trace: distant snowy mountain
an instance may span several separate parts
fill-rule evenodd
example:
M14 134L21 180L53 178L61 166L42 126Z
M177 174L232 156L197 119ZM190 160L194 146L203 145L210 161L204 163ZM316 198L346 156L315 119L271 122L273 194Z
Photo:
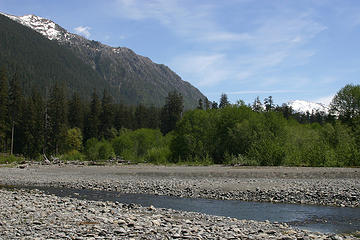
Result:
M329 113L329 106L326 105L321 103L316 103L307 101L299 100L293 100L295 101L290 101L286 104L289 106L296 112L306 113L307 112L311 113L314 112L314 113L318 111L319 112L323 112L327 114Z

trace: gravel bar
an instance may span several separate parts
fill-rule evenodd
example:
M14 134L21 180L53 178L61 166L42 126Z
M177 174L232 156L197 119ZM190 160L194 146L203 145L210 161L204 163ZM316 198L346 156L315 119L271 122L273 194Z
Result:
M157 209L153 207L143 207L133 204L123 204L116 202L108 202L81 200L72 198L47 195L38 190L10 190L0 189L0 239L277 239L288 240L329 239L334 240L351 239L355 237L330 234L324 234L295 229L281 223L259 222L255 221L213 216L197 213L177 211L168 209Z
M68 165L64 164L56 165L49 165L27 164L14 168L0 167L0 184L7 185L23 185L67 187L81 189L108 190L117 191L123 193L137 193L163 195L194 198L207 198L212 199L291 203L348 207L360 207L360 168L302 168L280 167L227 167L219 166L197 167L178 166L170 167L165 166L137 165L91 166Z

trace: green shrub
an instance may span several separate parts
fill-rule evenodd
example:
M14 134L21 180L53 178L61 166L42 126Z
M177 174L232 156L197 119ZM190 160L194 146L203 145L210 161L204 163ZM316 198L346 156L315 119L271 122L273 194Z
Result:
M0 154L0 164L4 164L17 163L24 161L26 159L23 157L21 157L13 155L4 154Z
M69 151L74 150L81 150L82 146L83 137L82 136L81 130L78 128L71 128L73 129L68 129L67 132L65 140L66 142L66 147Z
M167 164L171 155L171 152L169 148L167 147L155 147L148 150L144 158L146 162L152 163L155 164Z
M144 161L145 158L149 150L156 147L160 148L167 145L168 139L161 134L160 130L148 129L139 129L135 131L128 131L115 138L112 142L112 145L117 156L121 156L123 159L137 161Z
M111 143L105 140L101 140L103 141L98 142L97 146L96 144L97 154L98 154L97 159L102 160L107 160L115 156L115 154L112 146Z
M87 141L85 145L85 151L86 159L89 160L93 161L102 160L107 160L115 156L114 150L111 143L105 140L99 141L97 139L93 138Z
M63 155L61 157L62 160L71 161L83 161L85 159L85 155L76 150L72 150Z
M226 165L230 165L235 166L233 165L244 166L258 166L259 164L259 162L253 159L251 159L244 155L240 154L236 155L238 156L231 155L227 153L225 153L224 160L224 164Z

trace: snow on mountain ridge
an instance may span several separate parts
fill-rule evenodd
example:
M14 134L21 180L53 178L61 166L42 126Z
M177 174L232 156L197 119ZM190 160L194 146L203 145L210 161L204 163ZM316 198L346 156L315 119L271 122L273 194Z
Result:
M52 21L35 15L29 14L31 15L17 16L11 15L3 13L0 14L2 14L17 22L21 23L21 24L31 28L45 36L49 39L52 40L60 40L62 35L61 31L62 29L56 24Z
M294 101L290 101L286 104L291 107L292 107L293 110L297 112L305 113L308 112L310 113L318 111L319 112L323 112L326 114L330 113L329 112L329 106L326 105L321 103L317 103L301 100L296 100Z

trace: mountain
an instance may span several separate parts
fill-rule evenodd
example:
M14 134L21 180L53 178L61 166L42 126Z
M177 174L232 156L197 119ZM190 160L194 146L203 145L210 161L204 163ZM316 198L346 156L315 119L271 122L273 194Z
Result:
M314 113L318 111L319 112L323 112L326 114L330 113L329 112L329 107L324 104L311 102L307 101L299 100L293 100L295 101L290 101L286 104L290 107L296 112L304 113L308 112L310 113L314 112Z
M131 50L125 47L111 47L96 41L92 41L78 35L71 33L52 21L44 18L33 15L27 15L19 17L11 15L3 14L7 17L25 26L34 30L58 45L63 49L69 50L85 64L91 68L95 74L103 80L103 85L96 86L99 88L109 87L116 100L128 104L134 105L140 103L148 105L162 106L169 91L175 90L179 92L183 95L185 108L194 108L197 104L199 98L206 98L203 94L189 83L183 80L169 68L162 64L156 64L146 57L138 55Z
M56 41L51 41L32 29L19 24L0 14L0 67L5 66L10 75L16 74L21 83L23 88L28 95L31 91L31 87L35 87L41 90L44 95L51 86L56 82L60 83L66 86L71 90L79 92L84 98L89 97L94 88L103 90L105 88L110 90L111 86L95 71L87 64L82 61L74 52L67 48L59 45ZM102 92L99 90L99 94Z

